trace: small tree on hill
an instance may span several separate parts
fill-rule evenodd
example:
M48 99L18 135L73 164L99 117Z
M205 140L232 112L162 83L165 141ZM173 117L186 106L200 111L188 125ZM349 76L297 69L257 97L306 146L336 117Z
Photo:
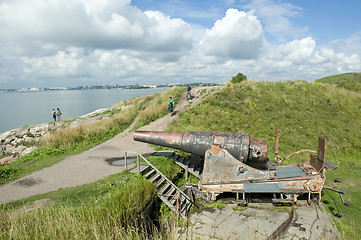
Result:
M235 76L233 76L231 82L234 83L238 83L243 81L247 81L247 77L242 73L239 73Z

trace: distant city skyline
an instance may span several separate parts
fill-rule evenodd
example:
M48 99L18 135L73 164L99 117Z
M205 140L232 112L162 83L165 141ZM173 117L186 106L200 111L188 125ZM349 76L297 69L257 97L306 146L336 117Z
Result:
M18 89L14 88L10 89L0 89L0 92L13 91L20 91L18 92L27 91L44 91L71 90L75 90L96 89L108 89L121 88L125 89L144 88L159 88L163 87L182 86L186 86L186 84L184 83L170 83L166 84L140 84L122 85L116 84L112 85L108 84L102 85L86 85L74 87L45 87L41 88L37 87L22 88ZM210 85L217 85L217 83L186 83L195 86L204 85L202 86Z
M165 84L173 82L203 82L224 83L240 72L244 74L251 80L277 81L284 80L303 80L310 81L334 74L349 72L361 72L361 23L359 15L361 0L319 0L315 1L293 0L214 0L210 1L190 0L105 0L99 1L77 0L2 0L0 4L0 89L58 86L76 87L81 85L110 84Z

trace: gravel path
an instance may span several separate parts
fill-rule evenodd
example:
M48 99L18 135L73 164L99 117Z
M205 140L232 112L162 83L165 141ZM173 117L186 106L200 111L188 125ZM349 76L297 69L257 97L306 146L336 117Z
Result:
M16 200L22 199L39 194L54 191L60 188L64 188L76 186L96 181L112 174L120 172L124 170L124 166L114 166L111 162L124 158L124 152L127 152L129 158L135 157L137 153L142 154L147 154L155 151L148 144L137 142L133 140L133 133L128 131L132 128L130 126L127 130L111 139L91 149L77 155L71 156L52 166L42 169L14 182L0 186L0 204ZM188 106L199 102L205 92L201 89L208 89L216 87L199 87L191 90L195 98L190 102L185 101L185 94L176 105L175 111L181 112ZM161 131L166 129L167 125L179 116L170 116L169 114L139 129L140 130L157 130ZM136 165L134 163L130 166Z

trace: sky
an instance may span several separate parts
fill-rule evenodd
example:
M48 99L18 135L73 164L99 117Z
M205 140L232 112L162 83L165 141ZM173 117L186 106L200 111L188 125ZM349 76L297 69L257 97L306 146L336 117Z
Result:
M350 72L361 72L361 1L357 0L200 0L38 0L0 0L0 89L39 87L72 87L88 85L107 85L190 83L200 82L209 83L225 83L238 73L242 73L247 76L248 80L261 81L301 80L310 81L335 74Z

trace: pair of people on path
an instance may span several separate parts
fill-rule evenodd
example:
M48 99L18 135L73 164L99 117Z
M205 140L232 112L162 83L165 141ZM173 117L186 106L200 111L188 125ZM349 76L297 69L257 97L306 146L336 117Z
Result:
M61 116L62 114L59 108L58 107L56 112L55 109L53 109L52 114L52 115L54 122L58 120L58 121L61 120Z

